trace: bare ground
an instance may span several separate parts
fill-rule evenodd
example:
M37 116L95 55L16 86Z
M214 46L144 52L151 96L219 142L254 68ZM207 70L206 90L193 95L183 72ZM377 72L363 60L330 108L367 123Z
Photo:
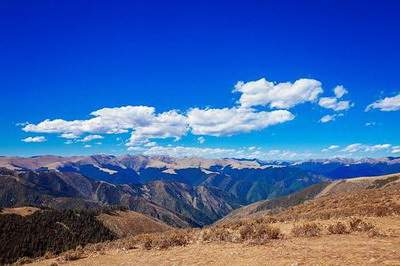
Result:
M1 214L15 214L19 215L24 216L30 215L40 210L39 208L31 207L18 207L16 208L4 208L0 213Z
M288 209L276 214L254 219L234 220L201 229L183 230L175 230L132 237L86 247L51 259L38 261L33 265L51 265L52 263L72 265L261 265L400 265L400 219L399 188L397 184L383 189L371 189L322 197Z
M400 237L376 238L372 239L365 235L330 235L316 238L297 238L273 241L267 244L253 246L247 244L219 243L194 244L183 247L177 247L166 250L148 250L137 249L125 251L121 250L110 250L103 255L95 254L86 258L66 263L66 265L181 265L347 265L400 265ZM38 262L32 265L50 265L55 259Z
M156 249L146 250L138 246L131 250L124 247L113 247L104 249L98 252L85 253L80 259L72 261L66 261L61 257L36 262L32 265L50 265L54 263L61 265L76 265L80 266L91 265L231 265L355 265L400 265L400 217L394 216L392 217L371 217L365 220L375 225L382 232L381 236L372 237L365 232L344 234L337 235L325 232L317 237L294 237L289 233L296 223L279 223L275 224L285 235L284 239L270 240L260 245L248 243L212 242L211 243L197 242L184 246L172 247L165 250ZM322 220L317 222L324 228L330 224L337 222L337 220ZM341 219L342 223L347 221Z

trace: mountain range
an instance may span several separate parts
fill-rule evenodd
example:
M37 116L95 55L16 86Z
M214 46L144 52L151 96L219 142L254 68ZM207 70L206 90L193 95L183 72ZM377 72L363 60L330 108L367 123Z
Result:
M200 227L212 223L238 208L259 201L276 199L302 190L315 184L325 184L330 180L339 180L345 177L388 174L400 172L400 159L392 157L376 159L336 159L287 162L278 161L266 162L258 160L234 159L175 158L164 156L119 156L96 155L67 157L54 156L16 157L0 157L0 207L10 207L32 205L46 206L60 209L77 208L99 208L103 206L121 205L159 220L176 227Z

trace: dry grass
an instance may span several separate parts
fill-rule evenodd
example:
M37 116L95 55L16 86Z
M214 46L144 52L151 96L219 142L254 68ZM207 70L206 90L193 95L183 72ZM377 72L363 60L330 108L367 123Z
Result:
M345 224L341 222L337 222L337 223L332 224L327 227L327 229L330 234L345 234L349 233L349 232Z
M399 185L381 189L371 189L353 192L351 193L339 193L334 195L330 195L318 198L300 205L295 206L271 216L276 220L282 222L287 221L310 220L328 220L334 218L343 218L355 216L368 217L382 217L396 215L400 215L400 200Z
M108 228L116 234L119 238L130 236L147 233L164 232L173 229L173 228L169 226L158 221L136 212L130 211L115 211L113 214L101 213L97 218Z
M322 231L322 227L319 224L315 223L303 223L305 224L296 225L292 228L291 232L293 236L298 237L315 237L320 235Z
M82 247L78 246L75 250L71 250L64 253L65 254L61 257L61 261L73 261L81 259L86 257L85 254L85 253Z
M111 250L129 250L133 249L162 250L190 245L209 243L211 245L227 243L244 243L270 246L278 245L287 238L293 238L293 241L318 241L322 238L331 237L336 239L334 235L343 235L347 238L368 237L374 238L385 237L378 229L384 229L386 234L393 224L387 223L400 215L400 199L398 189L384 188L386 189L372 189L358 193L354 193L331 196L325 196L291 208L279 213L257 218L228 221L201 229L176 229L159 233L154 233L131 236L114 241L90 245L84 248L85 253L107 254ZM73 254L72 259L79 258L83 255L78 252L78 256ZM399 235L400 229L394 233L388 235ZM314 238L313 240L307 238Z
M355 232L368 232L375 228L375 226L370 223L366 222L359 218L352 218L349 222L350 231Z
M27 216L32 214L38 211L40 211L40 209L35 207L18 207L14 208L5 208L0 211L0 214L15 214L23 216Z

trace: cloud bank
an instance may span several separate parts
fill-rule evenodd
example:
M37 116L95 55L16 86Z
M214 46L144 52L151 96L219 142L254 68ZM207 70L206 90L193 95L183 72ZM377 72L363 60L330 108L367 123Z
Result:
M400 110L400 94L397 95L393 97L387 97L383 99L378 100L371 104L366 107L365 111L369 111L373 109L378 109L378 110L387 112L390 111L396 111Z
M21 140L22 141L28 143L40 143L45 142L48 140L43 136L37 136L35 137L28 137Z
M310 102L314 102L323 91L321 86L321 82L313 79L299 79L293 83L289 82L280 83L276 83L268 81L264 78L258 80L247 82L239 81L235 86L235 92L240 92L241 96L239 102L243 107L262 106L268 106L271 108L288 109L301 103Z
M323 92L321 82L314 79L299 79L293 82L276 83L263 78L258 80L246 82L238 81L233 91L241 94L236 106L221 108L203 108L193 107L184 112L177 110L171 110L159 113L154 107L146 106L126 106L110 108L103 108L90 113L90 119L80 120L46 119L36 124L32 123L25 124L22 129L26 132L56 134L67 140L66 143L81 142L89 142L93 140L103 138L102 134L118 134L129 133L130 137L125 145L129 147L140 146L151 147L154 140L170 138L177 141L187 134L203 136L228 136L256 131L293 120L295 116L289 109L304 103L317 103L322 107L337 111L349 109L350 101L337 101L348 92L342 85L334 88L335 97L318 98ZM323 123L334 120L339 114L325 116L321 119ZM199 143L205 142L203 139L199 139Z

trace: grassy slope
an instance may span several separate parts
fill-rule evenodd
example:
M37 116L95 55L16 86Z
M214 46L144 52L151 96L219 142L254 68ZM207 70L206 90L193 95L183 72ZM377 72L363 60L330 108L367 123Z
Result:
M373 187L360 189L353 192L343 191L325 195L281 211L256 218L232 220L202 229L169 231L164 233L145 235L117 240L94 248L90 247L80 254L81 259L74 262L67 261L73 265L122 265L134 262L143 265L189 264L210 265L286 265L290 264L357 265L381 265L385 264L394 265L400 264L400 253L398 249L400 242L400 182L375 182ZM298 235L294 229L312 224L319 228L313 237L307 236L310 232L306 230L304 235ZM339 232L333 232L330 228L340 223L345 229ZM354 226L355 217L360 217L360 226ZM54 260L40 262L36 265L47 265ZM65 256L56 260L65 262ZM278 229L279 235L274 234Z

